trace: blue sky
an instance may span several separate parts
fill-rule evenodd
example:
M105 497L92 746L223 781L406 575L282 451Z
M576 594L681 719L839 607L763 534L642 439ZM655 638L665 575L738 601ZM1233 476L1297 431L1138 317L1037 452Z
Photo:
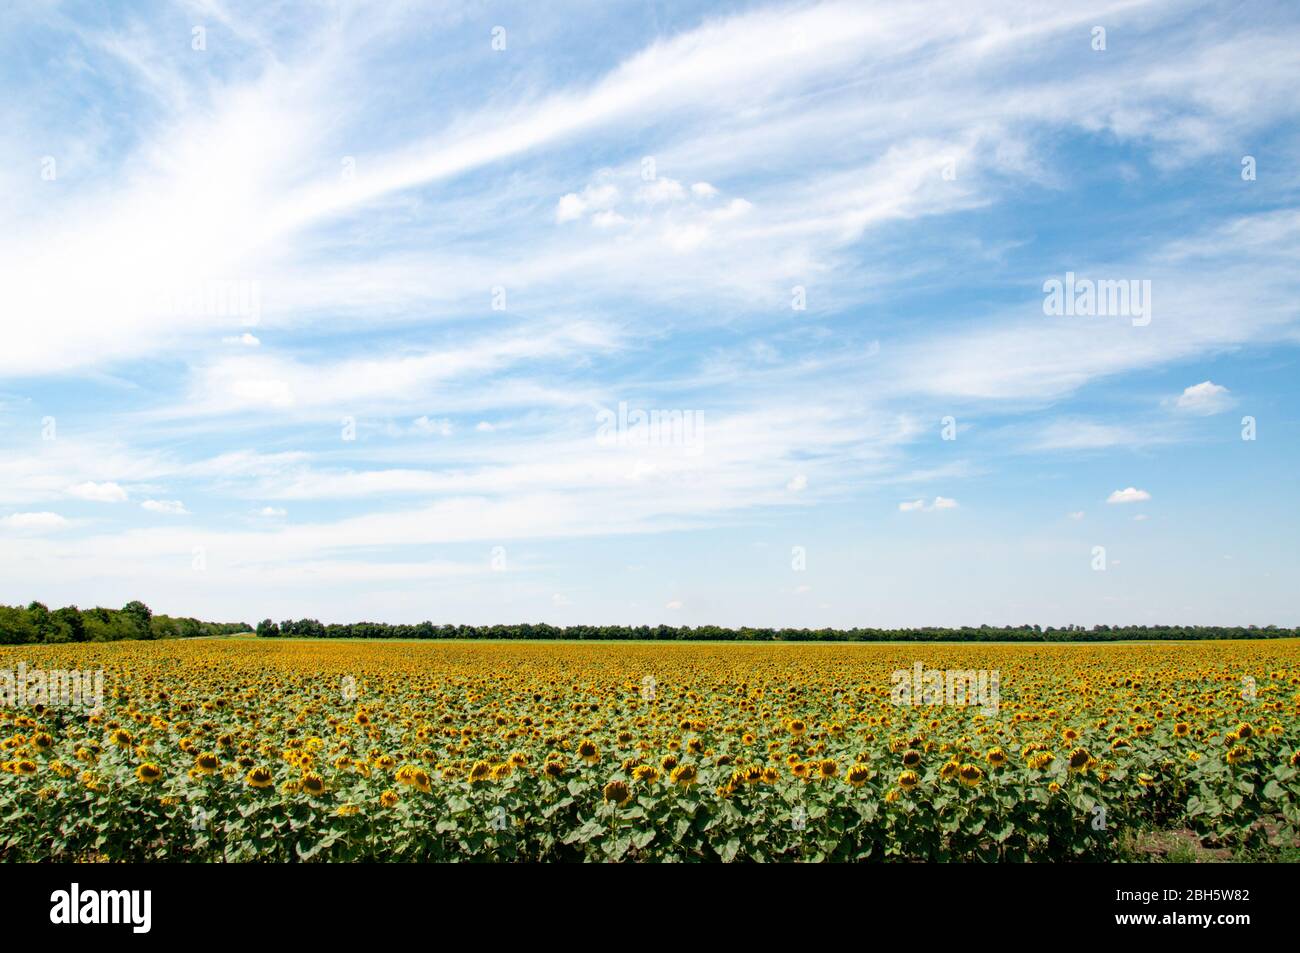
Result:
M1300 341L1299 13L1289 4L1180 3L858 3L238 4L15 3L0 27L0 205L6 347L0 350L0 601L120 605L140 597L156 610L205 618L835 626L1184 623L1297 625L1297 345ZM1049 315L1046 285L1069 274L1137 294L1125 307ZM670 423L636 428L638 410Z

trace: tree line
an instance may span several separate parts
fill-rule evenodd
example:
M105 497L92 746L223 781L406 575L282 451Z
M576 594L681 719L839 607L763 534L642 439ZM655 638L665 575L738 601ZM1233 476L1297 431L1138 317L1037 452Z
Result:
M831 629L698 626L655 626L581 625L560 627L542 623L498 624L485 626L438 624L428 621L412 624L391 624L368 622L329 624L306 618L276 622L265 618L254 630L259 637L332 639L656 641L825 642L1088 642L1300 638L1300 630L1271 626L1082 626L1044 627L1036 625L1008 626ZM245 622L221 623L153 614L147 605L135 599L120 609L67 607L51 610L38 601L23 607L0 606L0 644L29 644L185 638L239 634L253 631Z
M546 624L439 625L429 622L396 625L368 622L328 625L314 619L287 620L277 623L265 618L256 628L257 636L266 637L435 640L440 639L710 641L791 641L875 642L894 641L925 642L955 641L968 642L1083 642L1287 638L1300 636L1300 629L1247 626L1146 626L1043 627L1035 625L1000 627L987 626L952 628L891 628L814 629L699 626L554 626Z
M82 610L74 605L52 610L42 603L33 600L26 608L0 605L0 644L47 644L81 642L103 642L127 640L184 638L233 634L251 631L246 623L218 623L155 614L142 602L134 600L117 610L100 607Z

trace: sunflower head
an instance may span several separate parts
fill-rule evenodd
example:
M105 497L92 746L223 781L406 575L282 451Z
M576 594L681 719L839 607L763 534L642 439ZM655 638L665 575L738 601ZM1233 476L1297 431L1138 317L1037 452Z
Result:
M845 777L845 781L855 787L859 787L869 780L871 775L871 770L864 764L856 763L847 770Z
M984 779L984 771L976 765L970 763L961 765L958 769L957 775L960 782L967 786L974 787Z
M246 777L246 783L250 786L256 788L265 788L270 786L273 782L273 776L271 770L263 765L250 770Z
M219 759L215 753L202 753L196 757L194 766L197 771L203 774L210 774L215 772L219 767Z
M150 784L154 783L160 780L162 776L162 770L157 764L150 762L146 762L138 767L136 771L136 777L141 783Z
M897 782L901 789L909 791L916 787L920 782L920 777L916 772L909 770L905 770L899 776Z
M698 779L698 774L696 766L689 764L680 765L672 770L670 777L673 783L682 786L689 786L694 784Z
M631 792L627 783L621 780L611 780L602 789L603 798L607 802L616 804L620 806L626 804L631 798Z

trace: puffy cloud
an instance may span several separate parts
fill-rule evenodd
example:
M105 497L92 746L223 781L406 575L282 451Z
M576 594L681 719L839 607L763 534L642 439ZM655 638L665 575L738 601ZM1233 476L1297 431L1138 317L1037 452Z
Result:
M1228 388L1208 380L1186 388L1176 401L1178 409L1190 413L1207 416L1221 412L1229 408L1234 402Z
M802 474L797 474L788 481L786 485L787 490L793 492L799 492L807 488L808 482L806 475Z
M100 483L89 481L69 487L68 491L69 495L88 501L113 503L126 501L127 493L121 486L114 482L106 482Z
M0 519L0 525L10 528L22 530L32 530L55 529L66 526L69 522L61 515L51 512L24 512L14 514Z
M561 224L579 219L588 213L608 209L617 201L619 194L617 187L611 184L594 184L586 187L582 193L569 193L563 196L557 204L555 213L556 223Z
M420 433L443 436L450 436L453 431L453 425L449 419L432 419L426 415L414 419L412 426L414 430Z
M931 504L927 504L923 499L901 502L898 507L900 512L925 512L957 508L959 503L954 499L940 496L936 496Z
M1150 493L1144 490L1133 487L1129 487L1124 489L1115 491L1108 497L1107 502L1113 504L1119 504L1139 502L1144 502L1151 499Z
M190 515L188 511L181 500L155 500L149 499L141 503L142 509L154 513L173 516Z

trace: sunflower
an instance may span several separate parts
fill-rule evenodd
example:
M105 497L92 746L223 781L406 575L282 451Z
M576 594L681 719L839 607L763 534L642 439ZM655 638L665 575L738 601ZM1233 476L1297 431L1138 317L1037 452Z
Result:
M864 764L856 763L849 768L845 775L845 782L855 787L859 787L869 780L871 775L871 769Z
M1183 738L1188 736L1190 732L1190 725L1186 722L1177 722L1174 727L1174 733L1175 737Z
M380 805L385 808L393 808L399 803L400 799L399 795L394 791L390 789L384 791L380 796L379 801Z
M698 773L696 767L690 764L683 764L673 769L670 776L672 782L677 785L688 787L694 784L698 779Z
M634 780L642 783L651 784L655 783L659 777L659 771L651 765L641 765L634 768L632 774Z
M1300 768L1300 749L1298 749L1292 753L1289 759L1289 763L1292 767L1296 767Z
M838 772L838 764L832 759L822 759L817 766L817 772L820 777L824 779L834 778Z
M949 760L940 768L939 775L942 780L949 780L958 774L961 764L956 760Z
M486 780L491 776L492 767L487 761L479 761L474 764L469 773L468 779L471 784L482 782Z
M301 779L301 787L302 791L311 796L319 796L325 792L325 784L323 779L318 775L314 773L309 773Z
M359 806L351 803L346 803L341 805L336 809L335 814L340 817L350 817L359 814L361 810Z
M119 747L128 748L132 746L133 740L131 733L120 728L113 731L110 736L110 742Z
M1007 763L1008 757L1005 751L1000 747L995 747L990 749L986 756L988 763L994 767L1001 767Z
M150 784L154 783L161 779L162 775L162 770L157 764L150 762L146 762L138 767L135 773L137 778L141 783Z
M903 753L902 760L903 765L908 768L913 768L920 764L922 757L921 752L915 749L908 749Z
M543 774L548 778L555 780L562 778L564 773L564 764L557 760L550 760L545 763L543 770Z
M255 788L266 788L272 785L273 781L273 776L270 769L262 765L251 770L247 775L245 780L248 785Z
M597 762L600 756L598 747L594 742L589 739L584 739L578 746L577 753L583 760L589 764L593 764Z
M1251 738L1255 733L1253 727L1248 723L1243 722L1238 725L1235 731L1236 737L1241 740L1245 740Z
M219 767L219 759L215 753L203 753L196 757L194 766L195 770L202 774L210 774L215 772Z
M984 779L984 771L976 765L967 763L960 766L957 773L959 781L964 785L972 787L976 786Z
M1225 759L1230 765L1234 765L1250 759L1251 755L1251 750L1247 747L1243 745L1236 745L1227 752Z
M898 777L897 782L900 788L904 790L909 791L917 786L920 782L920 777L916 772L909 770L905 770Z
M15 769L16 773L27 776L33 775L37 772L38 768L37 764L29 759L21 759L15 763Z
M1069 770L1073 772L1078 772L1085 771L1091 759L1089 752L1085 749L1080 747L1074 749L1069 756Z
M626 782L619 780L612 780L603 787L602 792L604 800L621 806L627 803L631 798L631 792Z

